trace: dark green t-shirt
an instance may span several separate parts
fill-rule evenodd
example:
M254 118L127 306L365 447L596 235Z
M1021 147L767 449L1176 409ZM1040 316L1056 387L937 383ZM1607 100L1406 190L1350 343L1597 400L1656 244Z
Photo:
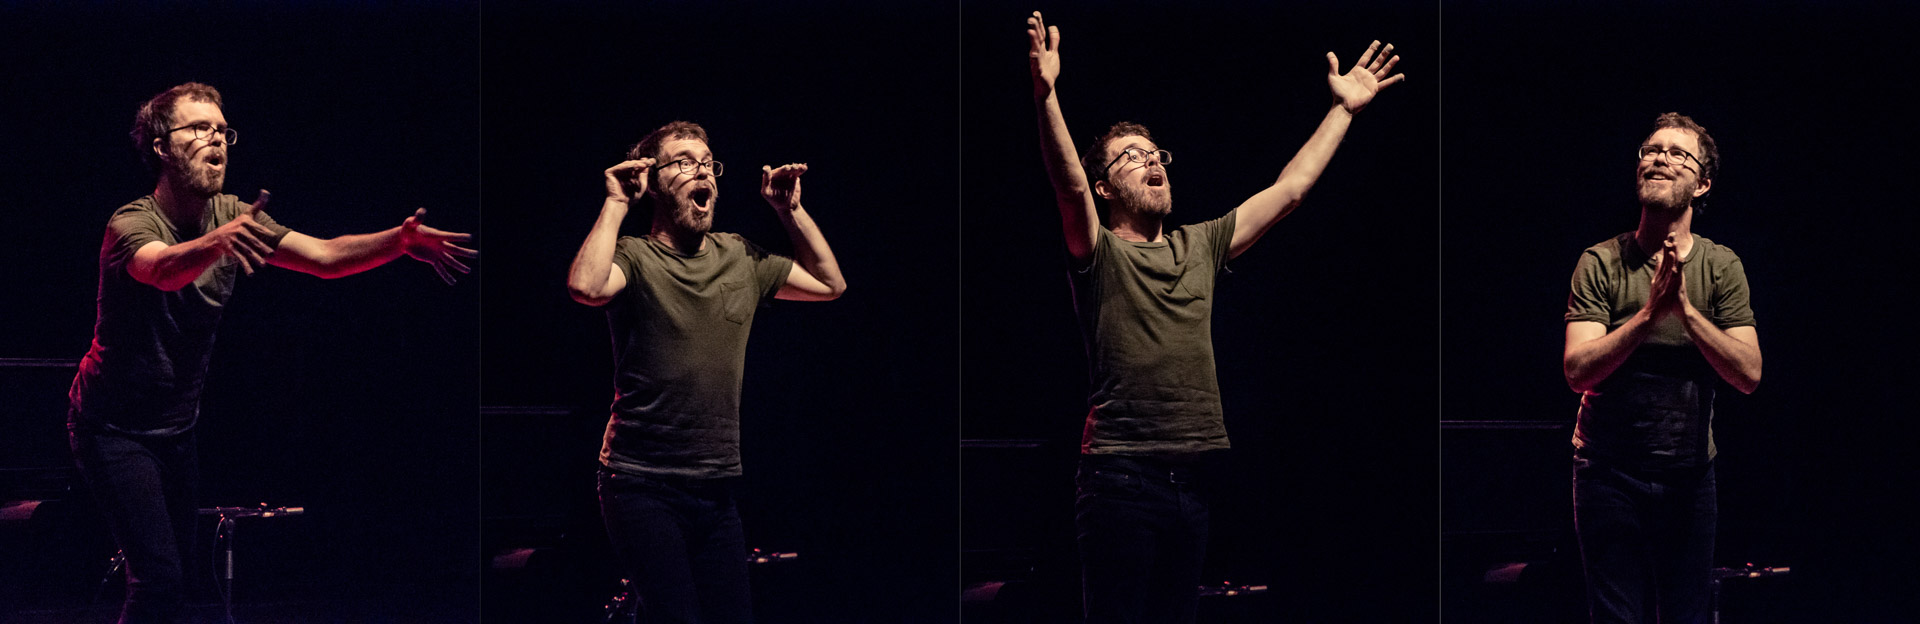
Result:
M1582 455L1643 471L1655 472L1699 467L1715 456L1711 426L1718 376L1693 342L1680 318L1670 315L1658 321L1646 339L1617 370L1582 397L1573 443ZM1631 231L1584 250L1574 273L1565 321L1603 322L1611 333L1647 305L1654 266L1651 256L1640 249ZM1744 267L1734 251L1695 234L1692 248L1682 262L1688 300L1720 329L1754 325Z
M649 238L621 237L612 262L625 274L627 285L606 307L614 342L616 395L599 458L604 466L623 473L703 479L740 476L739 409L747 339L757 307L771 300L785 282L793 263L788 258L771 254L735 234L709 233L703 251L689 257Z
M117 209L109 220L100 250L96 321L93 340L70 389L70 429L140 435L171 435L191 430L197 419L199 400L219 320L241 268L235 258L223 255L187 286L169 293L135 280L127 270L137 249L156 241L170 245L197 238L239 216L249 206L232 195L218 195L210 199L199 223L191 228L179 227L162 213L151 195ZM256 219L276 233L265 242L275 248L288 231L262 212Z
M1211 340L1212 297L1217 276L1226 262L1236 218L1231 211L1218 219L1179 228L1155 243L1129 242L1100 226L1088 268L1070 273L1079 322L1089 357L1091 391L1081 453L1160 456L1185 455L1228 448Z

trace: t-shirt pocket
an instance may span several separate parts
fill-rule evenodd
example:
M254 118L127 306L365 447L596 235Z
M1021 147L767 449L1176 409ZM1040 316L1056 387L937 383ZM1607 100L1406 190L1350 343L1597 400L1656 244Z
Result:
M747 281L734 281L721 283L721 298L723 317L730 322L744 324L751 316L757 302Z

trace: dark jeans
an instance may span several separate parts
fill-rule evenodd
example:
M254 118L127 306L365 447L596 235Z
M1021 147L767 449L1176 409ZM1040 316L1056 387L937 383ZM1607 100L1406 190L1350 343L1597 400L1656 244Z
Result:
M1076 524L1081 561L1084 616L1089 624L1194 622L1208 530L1208 507L1200 489L1200 471L1168 465L1149 458L1094 455L1082 455L1077 477Z
M184 622L184 565L193 549L199 475L195 439L193 432L163 437L138 437L71 431L70 440L76 463L126 560L127 592L119 622L126 624Z
M752 621L747 566L748 554L729 479L703 480L644 477L612 472L603 468L599 473L598 490L602 513L615 553L631 577L645 623L732 623Z
M1641 475L1575 456L1573 474L1575 519L1585 574L1591 621L1597 624L1651 622L1692 624L1710 621L1709 594L1717 512L1715 479L1712 463L1697 469L1658 475Z

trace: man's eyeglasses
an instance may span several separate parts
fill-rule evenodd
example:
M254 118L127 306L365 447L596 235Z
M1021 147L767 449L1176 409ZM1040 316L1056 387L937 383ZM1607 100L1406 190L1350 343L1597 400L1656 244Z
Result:
M216 128L211 122L200 122L169 129L168 134L182 130L191 129L196 140L207 140L216 134L222 136L226 144L231 145L237 143L237 132L229 127Z
M1637 152L1639 160L1644 161L1657 154L1664 163L1671 165L1685 165L1686 161L1690 159L1694 161L1697 166L1693 168L1699 173L1705 165L1696 157L1684 149L1673 147L1664 148L1651 145L1641 145Z
M1138 147L1128 147L1103 167L1103 171L1110 170L1112 166L1123 158L1134 163L1145 163L1151 159L1155 160L1163 166L1170 165L1171 161L1171 152L1164 150L1149 151Z
M690 158L684 158L655 165L663 172L687 173L696 171L701 167L707 168L713 177L719 177L723 175L724 169L723 164L717 160L697 161ZM669 166L677 166L677 169L670 169Z

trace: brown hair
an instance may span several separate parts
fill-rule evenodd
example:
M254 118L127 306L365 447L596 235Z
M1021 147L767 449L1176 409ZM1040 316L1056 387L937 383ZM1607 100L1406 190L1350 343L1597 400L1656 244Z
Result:
M683 139L697 139L704 143L710 143L708 136L704 129L696 123L685 121L673 121L651 132L640 141L629 148L626 156L628 161L651 157L658 159L660 149L666 142ZM657 161L655 166L650 168L648 175L652 176L661 170ZM649 189L655 188L657 179L649 180ZM646 201L651 205L650 192Z
M151 149L153 139L164 137L173 126L175 109L180 100L205 102L219 107L223 106L220 94L211 86L194 81L175 86L154 96L142 104L137 112L130 135L135 148L152 171L159 171L161 163L158 156Z

